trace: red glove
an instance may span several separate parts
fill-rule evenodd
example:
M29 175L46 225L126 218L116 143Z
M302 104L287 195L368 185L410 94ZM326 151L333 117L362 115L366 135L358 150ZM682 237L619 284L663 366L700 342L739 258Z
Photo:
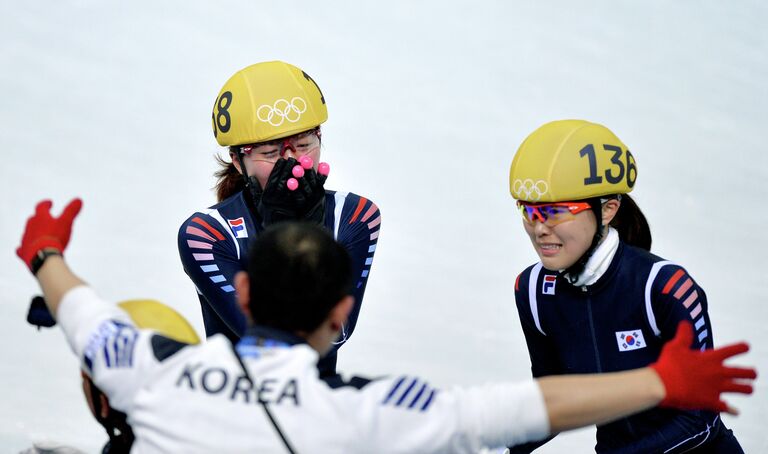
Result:
M67 205L59 218L51 217L50 209L53 203L49 200L44 200L36 206L35 214L28 219L20 246L16 249L17 254L32 271L32 262L38 252L43 249L55 249L62 253L68 244L71 234L72 223L82 207L82 200L74 199Z
M753 389L749 381L755 379L757 375L755 368L726 367L723 363L727 358L747 352L750 347L744 342L710 350L700 351L690 349L693 338L693 331L690 323L684 321L679 324L675 338L665 345L657 362L650 366L657 372L666 389L666 396L658 406L685 409L702 409L735 413L719 396L724 392L734 392L751 395Z

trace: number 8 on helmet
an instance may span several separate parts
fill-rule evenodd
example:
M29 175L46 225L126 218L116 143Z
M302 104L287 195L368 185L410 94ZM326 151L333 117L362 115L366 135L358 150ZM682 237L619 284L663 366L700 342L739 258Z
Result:
M214 103L212 115L213 130L217 141L221 146L234 146L261 142L290 136L316 127L325 122L328 116L324 97L318 86L308 74L293 65L278 61L273 61L251 65L237 72L225 83Z

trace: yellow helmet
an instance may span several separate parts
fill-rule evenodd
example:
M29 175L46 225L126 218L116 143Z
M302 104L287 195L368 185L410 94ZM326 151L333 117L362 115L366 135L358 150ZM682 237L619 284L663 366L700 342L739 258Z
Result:
M279 61L273 61L254 64L235 73L225 84L219 93L213 108L212 119L214 135L220 146L230 146L261 142L288 136L317 127L327 120L327 110L324 97L319 87L309 75L295 66Z
M515 199L531 202L553 202L579 200L607 195L628 193L633 189L637 176L637 168L634 158L626 146L607 127L582 120L562 120L544 124L528 136L518 149L511 164L509 179L510 191Z
M201 341L194 329L183 316L173 309L166 305L155 300L140 300L129 300L118 303L118 306L127 312L137 327L156 331L166 337L188 344L197 344Z

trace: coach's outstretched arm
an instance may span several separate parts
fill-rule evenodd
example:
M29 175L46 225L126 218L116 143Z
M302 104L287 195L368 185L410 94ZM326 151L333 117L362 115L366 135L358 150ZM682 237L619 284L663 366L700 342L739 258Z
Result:
M681 322L675 338L665 345L657 362L648 367L631 371L591 375L577 375L544 377L537 380L542 391L550 422L551 430L554 433L587 425L604 423L656 406L686 409L702 409L737 414L736 410L721 399L723 392L752 393L750 381L757 377L754 368L729 367L723 364L726 359L746 352L750 349L745 342L710 350L701 351L689 349L693 339L691 323Z
M653 407L689 408L736 413L720 398L724 392L752 393L751 381L757 376L753 368L733 368L722 364L726 359L747 351L747 344L739 344L708 351L691 350L692 330L690 324L681 324L674 339L665 345L657 362L648 367L615 373L543 377L527 382L497 384L445 390L437 401L433 412L443 415L454 415L455 425L437 434L454 431L457 439L466 441L466 453L481 447L511 446L539 440L556 433L585 426L610 422ZM404 418L402 414L397 414L399 430L405 431L420 420ZM387 443L389 434L381 433L380 443ZM429 426L421 422L422 431ZM436 435L428 438L434 442Z
M45 296L45 300L51 314L56 318L58 306L65 293L75 287L86 283L73 274L64 261L62 255L68 244L71 235L72 223L82 207L82 200L74 199L65 208L59 218L53 217L50 212L52 204L51 200L44 200L37 205L33 216L28 219L21 243L16 252L25 263L38 280Z
M451 433L469 441L471 445L500 446L522 443L544 437L549 434L578 427L608 422L658 405L668 407L704 409L737 413L720 398L723 392L752 393L751 380L757 377L755 369L724 366L725 359L748 351L748 346L743 343L707 351L690 350L693 332L689 323L681 323L675 338L664 347L658 361L649 367L630 371L598 375L544 377L532 382L466 389L457 393L454 403L455 417L446 417L438 412L411 412L412 415L432 415L434 425L412 424L399 412L391 423L393 427L411 434L419 431L421 440L427 428ZM39 281L52 314L57 315L60 302L67 292L84 283L69 270L61 255L69 242L72 224L82 205L77 198L67 206L59 218L50 215L51 201L41 202L28 222L17 253ZM424 452L426 447L436 449L434 439L428 438L412 452ZM381 432L381 447L392 441L392 432ZM363 417L359 422L367 427L385 428L386 424L372 425ZM394 408L382 406L376 398L376 410L383 411ZM329 318L317 330L327 330ZM446 420L461 423L445 425Z

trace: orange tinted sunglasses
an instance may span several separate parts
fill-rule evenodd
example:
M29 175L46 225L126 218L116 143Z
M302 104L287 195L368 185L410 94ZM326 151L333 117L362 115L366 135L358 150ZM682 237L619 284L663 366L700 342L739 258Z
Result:
M591 209L591 205L586 202L568 202L546 203L533 203L517 201L517 205L523 218L527 223L533 224L536 220L548 226L552 226L575 219L575 214Z

